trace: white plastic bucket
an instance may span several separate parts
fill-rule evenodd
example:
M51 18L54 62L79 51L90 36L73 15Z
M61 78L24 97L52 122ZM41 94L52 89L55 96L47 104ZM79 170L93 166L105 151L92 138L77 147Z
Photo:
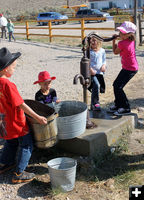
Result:
M53 188L57 188L65 192L73 190L75 183L76 171L77 161L71 158L65 157L59 157L61 158L56 158L51 160L47 162L50 178L51 183L52 187Z

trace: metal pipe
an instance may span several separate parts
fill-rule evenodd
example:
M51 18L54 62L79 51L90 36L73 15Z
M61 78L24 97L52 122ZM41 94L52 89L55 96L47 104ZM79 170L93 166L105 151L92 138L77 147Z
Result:
M83 100L87 105L88 103L88 95L87 92L88 94L87 86L88 85L83 85Z

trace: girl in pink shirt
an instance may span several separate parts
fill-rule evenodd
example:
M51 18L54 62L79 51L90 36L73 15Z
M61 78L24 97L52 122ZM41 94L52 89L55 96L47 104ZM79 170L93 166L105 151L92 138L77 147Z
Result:
M114 105L110 107L109 112L114 113L114 115L120 115L129 114L131 111L130 107L129 102L123 89L124 87L135 74L137 73L138 69L138 64L136 59L135 50L135 38L136 26L132 22L126 21L121 25L121 26L117 28L120 31L119 36L121 41L118 42L118 44L116 44L116 39L113 40L113 50L114 54L120 54L122 66L122 69L115 80L113 84L115 100L114 102L115 104Z

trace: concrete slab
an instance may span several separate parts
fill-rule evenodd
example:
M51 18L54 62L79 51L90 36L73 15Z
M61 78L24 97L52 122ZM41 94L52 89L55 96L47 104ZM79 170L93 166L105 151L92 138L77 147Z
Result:
M86 129L86 131L78 137L76 138L65 140L59 140L58 145L58 147L70 152L78 154L78 155L95 157L99 154L101 154L106 151L117 142L120 137L121 136L125 134L131 133L135 127L137 123L137 115L133 113L130 114L130 115L118 117L107 113L105 109L100 112L96 111L90 112L90 118L97 126L97 128L91 129Z

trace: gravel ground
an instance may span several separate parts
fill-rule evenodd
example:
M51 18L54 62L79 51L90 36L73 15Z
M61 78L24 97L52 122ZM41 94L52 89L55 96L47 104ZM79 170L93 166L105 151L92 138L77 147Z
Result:
M37 78L39 72L45 70L49 71L52 76L56 76L56 80L52 82L52 86L56 89L58 96L60 100L78 100L82 101L83 95L82 87L78 81L78 85L73 85L73 79L76 74L79 73L80 67L80 62L82 55L81 48L72 48L64 46L55 45L49 44L33 43L22 41L10 42L3 40L0 43L0 47L7 47L11 52L15 52L20 51L22 54L21 58L18 61L17 67L15 73L11 79L16 85L21 95L25 99L34 99L35 92L39 89L39 85L33 85L33 83ZM40 199L50 199L45 197L38 197L33 194L39 187L35 187L35 191L33 189L31 192L31 188L30 184L24 185L26 184L11 185L11 173L8 177L6 173L5 175L0 175L0 185L1 183L0 192L0 199L4 200L11 199L9 200ZM106 83L107 89L106 93L101 96L101 104L103 105L108 102L110 103L113 99L112 83L121 68L120 60L119 56L113 55L112 50L106 50L107 56L107 70L105 76ZM143 66L142 62L144 54L142 51L137 51L137 57L140 67L140 72L133 79L132 83L128 88L131 86L134 88L134 92L136 91L135 84L138 80L142 78L144 74L143 71ZM141 98L143 94L140 92L135 94L137 98ZM134 94L130 96L130 98L134 96ZM2 143L0 146L2 149Z
M80 72L80 61L82 57L82 53L79 47L74 48L63 46L49 44L33 43L25 41L18 41L10 43L4 40L0 42L0 46L2 47L6 46L11 52L15 52L19 51L23 54L18 61L17 67L15 73L11 79L17 86L20 93L24 99L28 98L33 99L36 92L39 88L39 85L33 85L33 83L38 77L38 73L41 71L47 70L52 76L56 76L56 80L52 81L52 86L56 89L58 96L60 100L83 100L83 91L79 81L77 85L73 85L73 80L74 76ZM107 58L107 70L105 74L105 77L107 88L108 89L112 90L111 86L113 81L117 75L121 68L120 60L119 56L113 54L111 50L106 50ZM143 52L138 50L137 56L140 67L140 71L143 70L142 59L143 61ZM133 80L139 76L142 74L137 74Z

